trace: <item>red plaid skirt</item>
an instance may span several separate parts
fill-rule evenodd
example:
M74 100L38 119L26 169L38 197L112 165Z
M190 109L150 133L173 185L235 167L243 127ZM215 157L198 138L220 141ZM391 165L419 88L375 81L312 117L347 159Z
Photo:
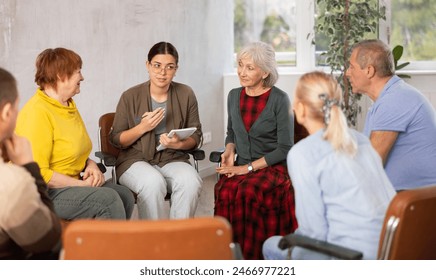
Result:
M281 165L275 165L244 175L230 177L222 176L215 186L215 215L221 216L227 219L231 223L232 227L234 242L238 242L241 247L243 255L245 259L263 259L262 250L262 244L269 237L275 235L285 235L293 232L297 227L297 221L295 215L294 193L289 175L285 166Z

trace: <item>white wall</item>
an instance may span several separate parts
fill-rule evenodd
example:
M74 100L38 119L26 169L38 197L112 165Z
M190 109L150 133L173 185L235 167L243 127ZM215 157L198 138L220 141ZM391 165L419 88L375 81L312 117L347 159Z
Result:
M92 156L97 149L97 130L99 116L106 112L114 111L121 93L128 88L148 79L145 64L147 53L151 46L160 41L170 41L178 49L180 58L178 71L175 80L190 85L197 95L203 132L210 131L214 137L212 143L204 146L207 154L223 144L218 140L223 128L221 118L222 107L223 73L231 71L233 63L233 0L93 0L0 0L0 66L12 72L18 80L22 106L35 92L34 75L35 71L34 62L37 55L46 48L65 47L73 50L81 56L84 62L82 70L85 80L82 84L81 93L74 98L85 122L94 146ZM199 164L203 175L213 172L214 166L206 159Z

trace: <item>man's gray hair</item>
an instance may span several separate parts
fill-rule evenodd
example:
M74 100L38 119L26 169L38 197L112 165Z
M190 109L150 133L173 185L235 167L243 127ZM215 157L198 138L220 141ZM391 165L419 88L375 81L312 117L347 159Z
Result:
M356 51L357 57L357 62L361 68L371 65L375 68L377 76L382 77L386 77L391 76L395 74L395 68L393 56L390 47L380 40L374 39L369 40L365 40L355 44L353 47L353 51Z

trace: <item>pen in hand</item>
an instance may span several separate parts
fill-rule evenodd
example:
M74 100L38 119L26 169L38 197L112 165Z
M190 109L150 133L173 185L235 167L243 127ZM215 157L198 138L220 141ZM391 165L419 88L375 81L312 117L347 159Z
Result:
M143 129L143 133L153 130L164 118L165 114L164 115L165 109L160 107L151 112L146 112L141 116L140 121L140 125Z

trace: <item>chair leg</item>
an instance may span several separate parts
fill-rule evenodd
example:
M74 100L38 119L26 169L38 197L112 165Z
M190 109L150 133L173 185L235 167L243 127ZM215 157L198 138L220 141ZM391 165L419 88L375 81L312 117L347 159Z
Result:
M199 170L199 167L198 160L194 160L194 166L198 174Z
M221 175L218 173L216 173L217 181L218 182L220 178ZM218 165L218 167L221 167L221 162L219 162Z
M117 177L115 167L113 167L112 170L112 180L114 184L117 184Z

